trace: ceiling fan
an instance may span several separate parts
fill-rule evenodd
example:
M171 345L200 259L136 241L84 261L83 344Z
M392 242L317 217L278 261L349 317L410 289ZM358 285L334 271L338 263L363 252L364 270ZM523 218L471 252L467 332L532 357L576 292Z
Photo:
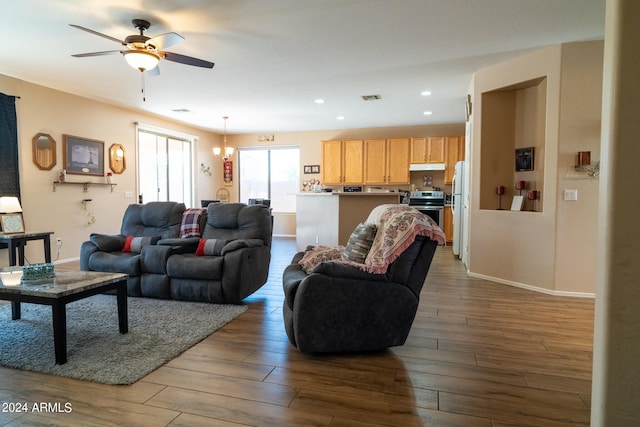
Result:
M118 43L126 47L126 49L77 54L71 55L74 57L83 57L100 56L121 53L129 65L142 72L151 71L153 75L159 73L157 66L160 59L203 68L213 68L214 63L200 59L162 50L183 41L185 38L174 32L166 33L151 38L144 35L144 33L151 25L149 21L142 19L132 19L133 26L139 30L139 34L135 34L127 36L124 41L75 24L69 24L70 26L113 41Z

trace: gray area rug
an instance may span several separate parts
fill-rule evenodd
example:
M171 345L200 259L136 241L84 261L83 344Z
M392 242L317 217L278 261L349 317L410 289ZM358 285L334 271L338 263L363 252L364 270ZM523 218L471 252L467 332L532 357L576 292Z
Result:
M112 295L98 295L67 304L67 364L55 365L51 306L21 304L22 311L20 320L12 321L10 304L0 305L0 364L9 367L63 376L107 384L131 384L174 358L247 310L247 306L235 305L223 305L128 297L129 329L128 334L119 334L116 298Z

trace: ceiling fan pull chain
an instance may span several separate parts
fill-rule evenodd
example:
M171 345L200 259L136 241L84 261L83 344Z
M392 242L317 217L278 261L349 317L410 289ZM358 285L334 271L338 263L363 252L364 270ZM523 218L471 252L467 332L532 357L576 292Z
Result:
M144 72L141 72L141 89L143 102L146 102L145 85L145 81Z

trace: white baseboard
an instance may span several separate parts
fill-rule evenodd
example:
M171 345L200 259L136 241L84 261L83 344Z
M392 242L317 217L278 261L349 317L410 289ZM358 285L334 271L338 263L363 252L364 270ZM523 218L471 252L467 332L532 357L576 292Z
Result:
M79 256L74 258L60 259L59 259L52 262L54 265L67 263L72 262L76 262L80 260Z
M524 289L542 293L555 296L560 296L584 298L595 298L595 294L593 293L576 292L562 291L551 290L513 281L480 274L467 271L468 276L494 282L508 285Z

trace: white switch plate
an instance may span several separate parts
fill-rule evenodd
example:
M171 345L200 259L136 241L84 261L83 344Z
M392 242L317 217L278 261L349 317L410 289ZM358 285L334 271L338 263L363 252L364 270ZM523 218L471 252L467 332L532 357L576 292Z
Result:
M567 201L577 201L578 199L578 190L574 189L568 189L564 190L564 200Z
M124 194L124 198L133 198L133 192L131 191L125 191Z

